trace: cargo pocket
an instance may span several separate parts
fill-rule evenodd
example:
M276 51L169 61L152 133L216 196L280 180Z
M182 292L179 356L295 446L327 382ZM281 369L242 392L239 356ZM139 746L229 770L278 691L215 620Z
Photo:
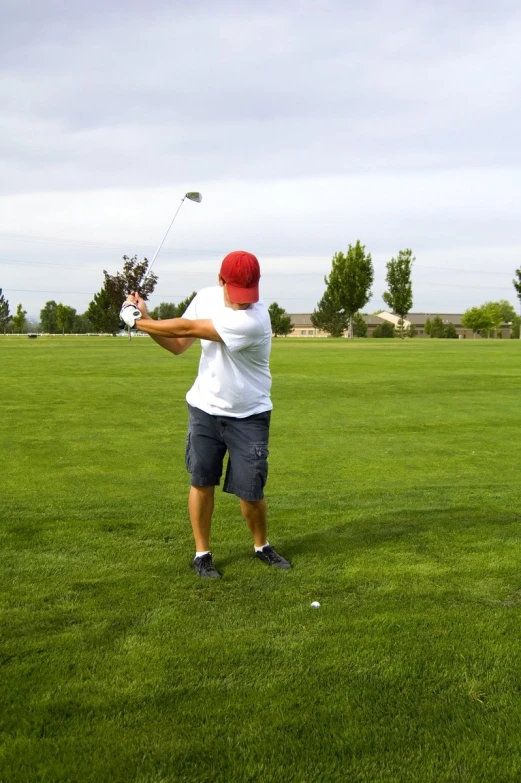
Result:
M186 437L185 452L185 465L188 472L191 472L191 442L190 433L189 431Z
M252 479L252 493L261 494L266 483L268 475L268 460L269 452L267 443L256 443L252 445L253 457L253 461L254 467Z

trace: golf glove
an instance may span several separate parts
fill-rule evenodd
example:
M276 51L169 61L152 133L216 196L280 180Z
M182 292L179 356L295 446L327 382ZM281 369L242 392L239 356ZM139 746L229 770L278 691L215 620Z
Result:
M122 320L126 325L130 327L134 327L137 320L141 319L141 314L138 308L134 305L126 302L123 305L120 312L120 316Z

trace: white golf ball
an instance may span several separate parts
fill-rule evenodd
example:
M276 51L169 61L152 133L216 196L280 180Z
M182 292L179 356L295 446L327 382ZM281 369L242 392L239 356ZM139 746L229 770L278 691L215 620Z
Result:
M312 607L318 608L320 607L320 603L317 601L313 601L311 604Z

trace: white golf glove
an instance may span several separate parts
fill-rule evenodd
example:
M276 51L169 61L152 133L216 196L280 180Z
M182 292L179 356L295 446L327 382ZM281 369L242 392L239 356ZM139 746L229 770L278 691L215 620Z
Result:
M120 317L125 324L130 327L134 327L137 320L141 319L142 315L137 307L131 303L125 302L122 307L120 313Z

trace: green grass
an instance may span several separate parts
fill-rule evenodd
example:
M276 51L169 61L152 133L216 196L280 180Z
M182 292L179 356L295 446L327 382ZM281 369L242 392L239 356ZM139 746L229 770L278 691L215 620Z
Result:
M0 783L243 783L357 783L503 782L520 780L521 638L521 345L520 341L275 340L273 352L274 400L268 492L271 542L294 563L290 573L270 571L252 557L251 543L234 498L218 493L212 544L222 581L201 582L189 570L193 547L186 510L188 478L184 468L185 394L196 371L198 351L174 358L147 340L80 338L0 339L1 470L0 581Z

